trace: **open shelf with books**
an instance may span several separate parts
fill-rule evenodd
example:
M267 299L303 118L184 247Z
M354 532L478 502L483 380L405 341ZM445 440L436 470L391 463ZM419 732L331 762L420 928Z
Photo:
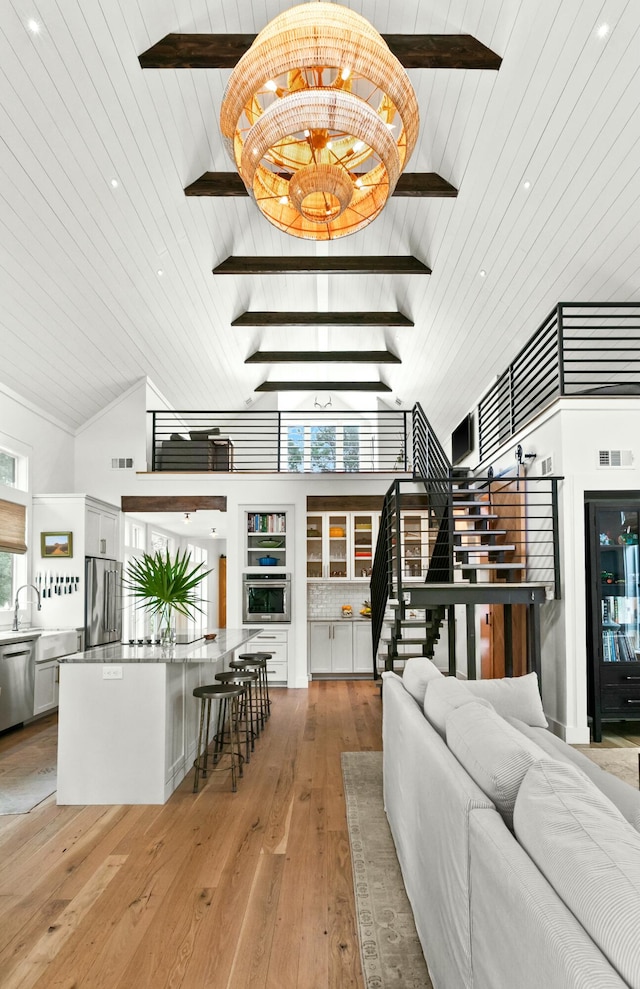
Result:
M246 566L251 567L284 567L288 564L286 560L287 546L287 523L286 512L245 512L247 545L246 550Z

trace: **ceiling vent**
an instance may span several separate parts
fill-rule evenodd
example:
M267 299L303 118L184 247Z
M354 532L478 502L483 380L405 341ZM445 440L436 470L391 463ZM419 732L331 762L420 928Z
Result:
M134 458L111 458L111 469L116 470L132 470L134 467Z
M598 466L608 468L628 468L633 466L633 456L631 450L613 450L599 450L598 459Z
M541 460L541 476L547 476L553 474L553 460L551 455Z

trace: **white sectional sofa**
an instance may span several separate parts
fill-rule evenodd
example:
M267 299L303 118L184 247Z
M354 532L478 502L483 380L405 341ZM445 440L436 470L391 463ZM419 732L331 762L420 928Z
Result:
M625 986L640 989L640 793L604 771L548 731L534 674L512 680L465 682L442 676L431 661L410 660L402 678L392 673L383 673L383 742L385 807L422 946L435 989L618 989Z

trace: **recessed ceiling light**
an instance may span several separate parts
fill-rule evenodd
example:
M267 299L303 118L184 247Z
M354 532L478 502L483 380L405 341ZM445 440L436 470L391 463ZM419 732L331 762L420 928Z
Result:
M41 24L33 18L28 20L27 26L30 31L35 34L39 33L41 29Z
M157 269L157 274L160 278L161 277L164 275L164 270L162 269Z
M486 270L484 269L480 269L479 274L481 278L482 278L486 277Z
M597 31L597 36L602 39L603 39L609 34L610 30L610 25L604 22L598 26Z
M523 189L528 190L529 190L531 186L531 182L529 180L525 180L523 183Z
M112 178L110 181L111 186L115 189L119 186L119 182L116 178Z

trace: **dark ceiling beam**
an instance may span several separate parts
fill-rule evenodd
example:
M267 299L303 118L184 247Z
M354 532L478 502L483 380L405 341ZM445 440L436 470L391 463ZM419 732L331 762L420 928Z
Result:
M140 55L139 62L143 69L170 69L233 68L255 39L254 34L211 34L171 33ZM498 70L502 60L497 54L470 35L442 34L414 35L382 35L391 50L406 68L482 69Z
M246 359L244 364L269 363L386 363L401 364L401 359L389 351L370 351L357 350L353 351L256 351Z
M213 274L233 274L238 275L255 274L307 273L396 274L417 274L430 275L432 270L413 256L323 256L310 255L306 256L230 256L213 269Z
M306 311L302 312L246 311L232 321L231 325L235 327L256 326L278 327L283 326L356 326L412 327L416 324L400 312L314 312Z
M121 511L126 512L194 512L201 510L214 510L226 512L227 508L227 496L206 496L202 495L194 496L172 496L168 495L160 496L123 496L121 498Z
M360 381L356 382L338 381L266 381L255 388L255 392L300 391L330 391L334 392L339 391L390 392L392 388L380 381Z
M392 197L455 198L459 192L456 188L436 173L427 172L423 173L410 172L401 174ZM183 190L185 195L191 197L225 197L248 196L245 185L237 172L206 172Z

